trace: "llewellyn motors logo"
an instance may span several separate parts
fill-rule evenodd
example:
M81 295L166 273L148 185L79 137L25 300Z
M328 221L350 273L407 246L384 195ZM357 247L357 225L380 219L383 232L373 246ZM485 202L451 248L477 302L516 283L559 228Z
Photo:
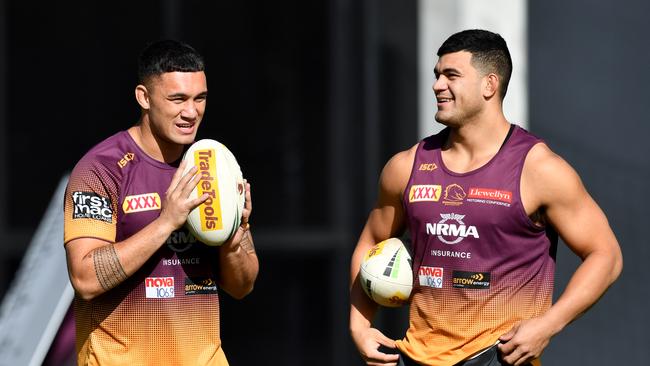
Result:
M498 189L494 189L471 187L467 196L467 202L474 202L490 204L494 204L503 206L510 207L512 200L512 192Z
M112 222L113 213L112 208L111 201L108 197L104 197L93 192L88 192L74 191L71 196L73 203L73 219L85 219L83 218L98 220L110 223Z

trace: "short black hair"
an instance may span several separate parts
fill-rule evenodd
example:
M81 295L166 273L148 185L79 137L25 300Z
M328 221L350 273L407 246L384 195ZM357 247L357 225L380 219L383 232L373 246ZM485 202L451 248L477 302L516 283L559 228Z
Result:
M462 31L454 34L447 39L439 48L437 54L439 57L446 54L455 52L466 51L472 53L472 65L482 72L487 73L494 72L500 77L501 85L500 96L502 100L505 96L512 71L512 60L506 42L499 34L484 30L476 29Z
M170 72L194 72L205 71L205 63L203 57L192 47L187 44L173 40L161 40L149 44L143 49L138 59L138 82L145 83L149 78Z

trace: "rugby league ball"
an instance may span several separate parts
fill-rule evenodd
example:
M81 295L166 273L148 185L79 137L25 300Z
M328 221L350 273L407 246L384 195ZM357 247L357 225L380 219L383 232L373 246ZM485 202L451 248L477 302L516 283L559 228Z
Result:
M198 168L197 173L201 178L191 194L191 197L197 198L206 193L210 196L206 201L191 211L185 223L189 230L199 241L212 246L218 246L224 243L234 234L241 222L241 217L245 200L245 189L241 169L234 156L226 146L215 140L209 139L203 139L192 144L182 158L186 161L185 173L194 166Z
M390 238L373 246L365 255L360 268L360 277L361 285L367 295L373 300L380 305L388 307L398 307L408 303L412 288L413 277L411 259L410 255L406 247L400 239L394 238Z

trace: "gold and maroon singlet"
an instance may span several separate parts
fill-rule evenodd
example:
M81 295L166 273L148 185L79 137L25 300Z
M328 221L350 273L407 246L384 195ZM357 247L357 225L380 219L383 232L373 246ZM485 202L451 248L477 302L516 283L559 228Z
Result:
M557 236L547 228L538 226L527 216L520 198L520 182L524 161L529 150L541 141L520 127L514 126L510 136L496 155L485 165L473 171L459 174L446 169L441 157L441 148L448 134L448 129L424 139L418 146L410 178L403 197L408 226L412 240L414 283L410 307L410 323L405 338L397 342L398 348L406 355L424 365L452 365L492 345L518 321L535 317L545 312L551 306Z
M222 350L219 329L219 309L217 289L218 249L201 244L184 228L173 233L162 247L133 275L121 284L91 301L86 301L75 295L74 310L76 321L78 365L228 365ZM77 238L96 238L110 242L119 242L131 236L159 216L162 200L177 167L154 160L142 151L127 132L123 131L107 139L89 151L75 167L70 177L65 196L64 239L65 243Z

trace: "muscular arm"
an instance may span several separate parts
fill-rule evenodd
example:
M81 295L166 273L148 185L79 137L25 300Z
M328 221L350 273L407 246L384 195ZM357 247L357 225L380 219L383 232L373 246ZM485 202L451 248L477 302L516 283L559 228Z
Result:
M72 285L82 298L89 300L117 286L138 270L165 241L174 230L155 220L133 236L121 242L111 243L98 239L90 238L81 238L72 240L66 244L66 249L69 273Z
M547 223L553 226L570 249L581 258L582 262L573 275L564 291L555 304L543 316L522 323L502 338L506 343L500 347L505 355L504 359L516 365L522 364L525 360L539 356L551 338L592 306L618 277L622 269L622 256L619 245L605 215L586 190L576 172L563 160L552 152L544 144L538 144L531 150L525 164L522 179L522 199L529 214L541 210Z
M394 156L385 166L380 178L378 199L376 205L370 213L352 256L351 265L351 286L350 331L353 339L361 355L368 364L395 364L397 356L380 353L377 349L380 344L394 348L394 341L386 337L377 330L371 327L372 320L377 309L377 305L363 292L358 277L360 265L366 252L374 245L382 240L401 235L404 229L404 214L402 206L401 197L409 179L415 148L402 152Z
M160 216L134 235L123 241L114 243L109 243L103 240L91 238L80 238L69 241L66 245L66 252L69 274L72 285L78 294L84 299L89 300L117 286L138 270L163 244L172 232L183 225L190 211L207 199L207 195L196 199L189 198L190 193L199 181L199 176L195 175L196 167L191 170L183 177L184 163L182 163L173 178L163 203Z
M242 224L231 239L222 245L219 252L220 266L220 287L233 297L240 300L252 291L259 269L259 264L255 249L252 235L248 223L252 208L250 189L250 184L246 182L246 199L245 207L242 214Z

